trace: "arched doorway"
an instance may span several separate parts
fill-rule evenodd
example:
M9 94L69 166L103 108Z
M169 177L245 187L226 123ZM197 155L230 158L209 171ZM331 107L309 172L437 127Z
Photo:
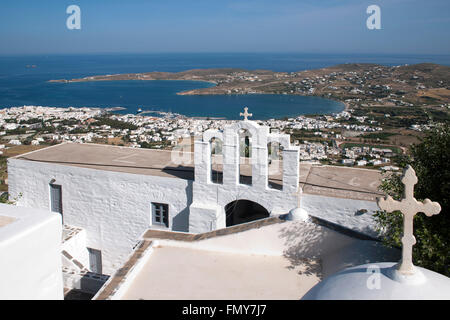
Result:
M256 220L266 218L270 215L268 211L262 206L255 202L248 200L237 200L230 203L225 207L226 217L226 225L227 227Z

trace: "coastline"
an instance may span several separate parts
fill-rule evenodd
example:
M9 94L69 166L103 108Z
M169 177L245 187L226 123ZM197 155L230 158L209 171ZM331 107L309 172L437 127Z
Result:
M429 63L425 63L390 67L371 63L349 63L318 69L313 69L295 72L276 72L268 70L249 70L234 68L195 69L176 72L155 72L100 75L68 80L64 79L46 81L54 83L137 80L192 81L208 83L208 86L198 88L195 84L186 90L180 85L172 94L179 96L236 96L264 95L314 97L328 100L340 105L339 112L350 110L359 101L366 101L366 104L410 106L421 105L427 107L431 100L436 106L448 103L449 90L443 87L450 72L450 67ZM261 119L278 118L277 112L273 112L274 107L288 116L303 114L328 114L337 112L318 107L314 103L306 104L304 110L297 112L293 103L283 99L263 98L263 102L244 98L232 102L262 108ZM189 116L199 116L191 111L197 102L204 112L200 116L229 117L223 110L213 112L214 107L218 106L217 102L223 103L222 108L235 109L226 100L209 98L196 101L189 99L184 102L174 99L177 104L177 113ZM144 107L148 98L142 96L142 102L138 101ZM114 101L106 99L104 104L115 105ZM171 105L165 100L160 100L163 106ZM418 80L425 90L418 90ZM291 109L283 109L283 103ZM135 108L128 103L130 110Z
M68 80L64 79L54 80L48 80L48 82L55 83L63 83L105 81L116 81L135 80L150 81L154 80L175 81L196 81L210 83L211 87L191 89L179 91L174 94L181 96L245 95L262 94L286 95L299 96L313 96L333 101L343 105L343 109L339 112L350 110L350 104L343 99L339 99L339 94L333 94L333 96L325 95L323 91L319 90L314 90L311 92L303 92L299 93L281 89L287 83L291 80L293 73L281 72L276 72L268 70L260 70L254 71L239 69L195 69L178 72L153 72L129 74L113 74L93 76ZM326 68L306 70L297 73L295 76L308 79L322 77L324 72L332 71L342 66L335 66ZM367 68L368 66L364 64L352 64L351 68ZM332 112L327 112L323 114L334 113ZM348 69L347 65L344 69Z
M343 104L343 110L347 112L350 108L350 101L370 101L389 106L393 103L404 106L427 105L432 101L437 105L448 103L450 92L444 85L450 72L450 67L431 63L421 63L413 65L387 66L371 63L347 63L319 69L312 69L294 72L277 72L269 70L248 70L236 68L222 68L194 69L177 72L155 72L100 75L68 80L64 79L47 81L64 83L77 82L127 80L151 80L194 81L205 82L212 85L204 88L196 88L174 92L179 96L194 95L199 96L269 94L277 95L312 96L330 100ZM417 88L430 89L421 91Z
M348 102L342 101L338 101L344 104L344 108L343 112L344 111L348 112L350 109L350 104Z
M200 120L211 120L236 121L240 119L234 119L224 116L214 116L192 115L188 115L181 112L166 111L160 110L145 110L138 112L132 112L128 107L107 107L85 106L67 106L33 105L19 105L15 106L10 106L0 107L0 112L5 109L31 107L45 108L52 109L71 110L76 109L83 110L102 111L110 114L123 115L130 115L134 116L163 118L167 117L171 118L176 117L180 117L185 119ZM333 99L318 97L316 97L340 103L344 105L344 109L337 111L331 111L320 113L300 113L288 115L282 115L264 118L250 119L256 121L278 120L282 120L286 118L296 118L302 116L311 116L330 115L342 112L348 109L347 103ZM291 95L294 96L304 96L298 95ZM266 95L272 95L271 93Z

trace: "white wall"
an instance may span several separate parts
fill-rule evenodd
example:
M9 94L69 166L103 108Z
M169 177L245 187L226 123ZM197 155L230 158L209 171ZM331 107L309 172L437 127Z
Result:
M379 209L375 201L371 201L359 200L331 197L307 194L303 194L301 200L301 206L309 215L323 219L353 230L363 233L367 235L376 237L377 233L375 230L375 222L372 215ZM360 214L356 213L362 209L366 209L367 213Z
M11 205L0 204L0 215L15 217L15 221L0 228L0 299L64 299L63 290L61 256L61 243L62 229L60 215L53 213L35 209L19 207Z
M133 174L92 169L14 159L8 159L9 186L10 196L15 198L19 193L23 194L18 203L23 206L46 209L50 209L49 184L52 179L57 180L53 183L62 185L62 195L64 223L85 229L87 236L87 246L102 251L103 273L109 274L121 266L143 232L151 226L151 202L169 203L169 225L172 230L179 231L188 231L188 208L192 201L192 181L172 178Z
M90 269L89 254L86 243L87 243L87 238L86 231L83 229L79 231L69 239L62 243L62 250L64 250L83 265L87 269L91 271Z

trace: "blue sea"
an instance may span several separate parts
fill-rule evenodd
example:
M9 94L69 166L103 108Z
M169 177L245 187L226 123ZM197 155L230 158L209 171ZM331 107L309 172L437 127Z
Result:
M376 55L289 54L213 53L171 53L167 54L106 54L84 55L44 55L0 56L0 108L29 105L64 107L123 107L122 113L136 113L137 109L174 112L188 116L211 117L220 117L237 120L245 105L256 119L282 118L304 114L320 114L338 112L343 109L343 105L338 102L317 97L308 97L289 95L249 95L181 96L175 94L181 91L207 87L214 84L195 81L138 81L132 80L122 81L67 83L48 83L52 79L70 79L95 75L159 71L176 72L201 68L239 68L251 70L262 69L276 71L291 72L326 67L343 63L376 63L390 66L395 65L429 62L450 65L450 55L432 56Z

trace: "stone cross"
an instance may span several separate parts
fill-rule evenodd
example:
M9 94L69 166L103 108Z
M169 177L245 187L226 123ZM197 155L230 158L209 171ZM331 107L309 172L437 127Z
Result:
M240 113L240 116L244 116L244 121L248 121L248 117L250 116L251 118L252 114L253 113L248 113L248 109L246 106L244 109L244 113Z
M412 167L408 165L403 171L403 175L401 180L405 187L403 197L400 201L396 201L390 196L383 198L377 198L377 203L380 208L388 212L401 211L403 215L403 226L402 249L402 259L398 269L401 274L408 275L414 274L414 266L412 262L412 247L417 242L413 234L413 218L417 213L422 212L429 216L431 216L439 213L441 209L439 203L430 201L429 199L425 199L423 203L417 201L414 197L414 185L418 182L416 174Z

